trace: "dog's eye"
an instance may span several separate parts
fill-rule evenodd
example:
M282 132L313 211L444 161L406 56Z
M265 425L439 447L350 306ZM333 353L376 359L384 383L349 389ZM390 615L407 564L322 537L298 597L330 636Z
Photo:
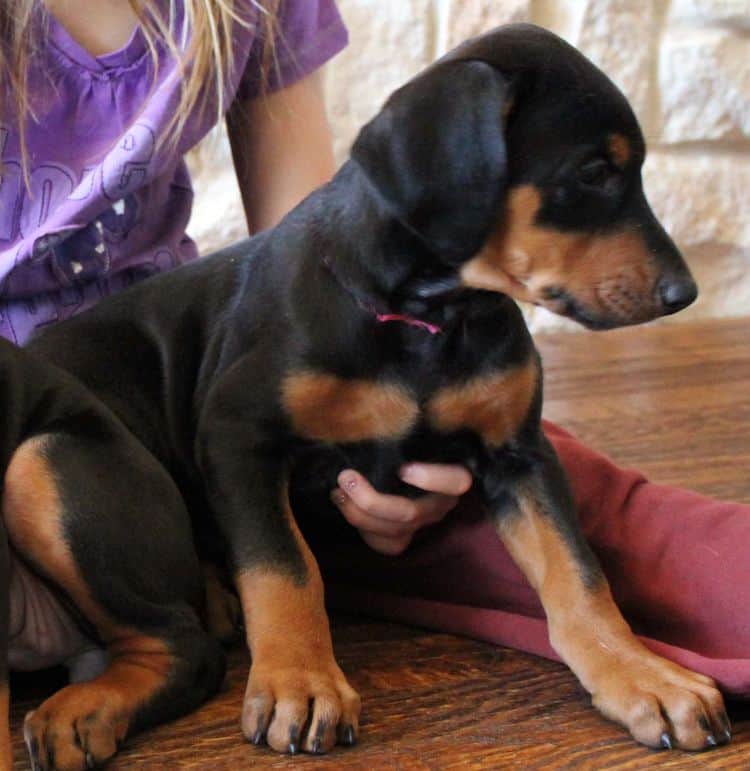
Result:
M585 163L578 169L578 179L583 185L600 188L604 187L614 176L616 172L606 159L598 158Z

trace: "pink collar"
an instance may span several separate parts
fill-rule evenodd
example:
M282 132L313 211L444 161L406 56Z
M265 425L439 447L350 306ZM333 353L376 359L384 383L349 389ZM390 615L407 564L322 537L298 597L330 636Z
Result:
M339 276L330 258L324 257L322 261L323 265L331 274L343 289L348 292L362 309L373 315L378 323L400 322L411 326L421 328L426 330L432 335L438 334L442 332L442 328L438 325L427 322L408 315L395 313L381 313L371 304L360 297L346 285Z
M384 314L375 312L375 317L378 323L397 322L402 322L408 325L425 329L432 335L438 334L442 332L442 328L438 325L433 324L407 315L391 313Z

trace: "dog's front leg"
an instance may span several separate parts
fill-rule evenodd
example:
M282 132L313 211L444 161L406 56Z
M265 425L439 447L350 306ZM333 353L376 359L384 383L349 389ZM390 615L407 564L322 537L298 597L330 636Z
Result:
M235 581L240 598L252 663L243 707L242 730L247 739L258 745L265 738L271 747L280 752L325 752L338 743L353 744L357 736L360 701L335 661L328 622L324 606L324 590L318 566L298 528L288 502L285 465L278 447L270 443L261 428L233 414L226 420L214 417L201 439L201 465L211 507L228 546Z
M540 437L540 462L508 491L496 494L492 509L499 536L540 597L547 616L551 644L591 694L593 702L604 715L628 728L634 738L647 746L699 750L730 740L729 725L720 693L709 678L687 670L650 652L633 634L612 599L608 583L578 527L572 497L563 471L549 442Z

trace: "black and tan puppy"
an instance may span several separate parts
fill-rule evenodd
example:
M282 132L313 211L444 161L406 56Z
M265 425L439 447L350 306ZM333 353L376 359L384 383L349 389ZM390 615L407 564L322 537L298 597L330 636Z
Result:
M710 680L657 657L638 643L615 607L601 570L579 532L566 479L540 428L542 381L538 356L513 298L531 301L598 329L640 322L679 310L694 300L696 288L678 251L652 215L641 188L644 140L626 100L607 78L571 47L542 29L521 25L502 28L458 48L394 94L360 135L340 172L269 232L167 275L155 277L44 333L31 348L79 377L174 478L197 526L212 522L220 531L241 601L253 660L241 721L246 738L281 751L322 752L357 738L359 701L334 660L319 571L289 506L289 478L310 489L312 469L326 481L352 463L383 489L400 490L395 471L407 459L462 462L470 467L497 532L542 598L553 644L604 713L647 745L701 749L730 739L722 698ZM164 616L176 556L155 504L135 500L142 488L113 456L124 452L122 439L102 436L96 458L64 442L54 425L15 452L6 478L5 515L11 546L67 594L108 646L112 663L100 678L54 696L26 721L27 743L41 768L76 769L105 759L146 710L151 720L169 714L177 681L187 699L190 679L171 676L182 654L176 647L172 616ZM99 609L140 642L135 651L165 657L160 677L136 656L126 662ZM130 602L130 591L145 592L143 575L151 575L148 611ZM116 708L92 709L103 692ZM141 544L151 538L159 554Z

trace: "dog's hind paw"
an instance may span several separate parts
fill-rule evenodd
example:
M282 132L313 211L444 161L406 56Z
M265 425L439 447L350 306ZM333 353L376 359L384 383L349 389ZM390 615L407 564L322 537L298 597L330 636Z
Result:
M24 738L34 771L81 771L97 768L115 754L127 730L127 715L116 707L110 693L98 691L86 684L68 686L51 697L36 710L27 714L24 723Z

